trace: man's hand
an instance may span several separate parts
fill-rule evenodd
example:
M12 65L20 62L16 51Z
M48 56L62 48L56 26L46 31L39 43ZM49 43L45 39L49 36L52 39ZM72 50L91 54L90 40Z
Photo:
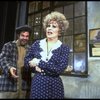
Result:
M16 68L15 67L11 67L9 70L9 71L11 75L11 77L16 78L16 80L19 76L17 74Z

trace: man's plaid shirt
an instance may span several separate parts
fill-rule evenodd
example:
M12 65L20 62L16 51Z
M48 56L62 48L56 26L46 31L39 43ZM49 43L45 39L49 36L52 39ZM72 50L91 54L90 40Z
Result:
M17 89L17 82L15 81L13 80L15 79L9 78L9 68L13 66L13 67L17 68L17 63L18 55L18 51L16 43L16 41L11 41L9 42L4 44L4 45L0 54L0 67L3 71L2 75L0 75L0 91L16 91ZM23 89L27 89L27 85L25 81L23 80L22 84L23 88ZM28 48L30 46L27 46L27 50Z

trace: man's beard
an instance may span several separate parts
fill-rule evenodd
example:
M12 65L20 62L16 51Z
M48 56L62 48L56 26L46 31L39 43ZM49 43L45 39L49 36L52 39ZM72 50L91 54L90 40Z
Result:
M28 43L28 41L26 40L20 40L20 45L23 46L27 45Z

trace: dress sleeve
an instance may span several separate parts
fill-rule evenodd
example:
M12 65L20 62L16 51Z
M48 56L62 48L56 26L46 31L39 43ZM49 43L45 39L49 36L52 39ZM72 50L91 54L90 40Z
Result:
M46 72L52 74L61 74L67 66L68 65L69 51L69 47L67 46L62 46L60 50L58 51L61 53L53 53L53 55L49 61L47 62L46 62L42 60L40 60L39 65L39 67L45 71Z
M29 64L29 60L30 61L34 58L34 54L35 48L37 44L37 41L33 43L29 48L26 53L24 60L24 64L26 69L29 69L30 68ZM31 69L34 71L34 68Z

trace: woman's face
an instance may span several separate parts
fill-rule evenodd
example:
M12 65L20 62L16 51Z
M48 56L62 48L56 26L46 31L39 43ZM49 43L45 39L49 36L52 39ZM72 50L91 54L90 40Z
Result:
M59 34L59 26L57 22L55 21L50 21L47 26L46 29L46 34L47 38L57 38Z

